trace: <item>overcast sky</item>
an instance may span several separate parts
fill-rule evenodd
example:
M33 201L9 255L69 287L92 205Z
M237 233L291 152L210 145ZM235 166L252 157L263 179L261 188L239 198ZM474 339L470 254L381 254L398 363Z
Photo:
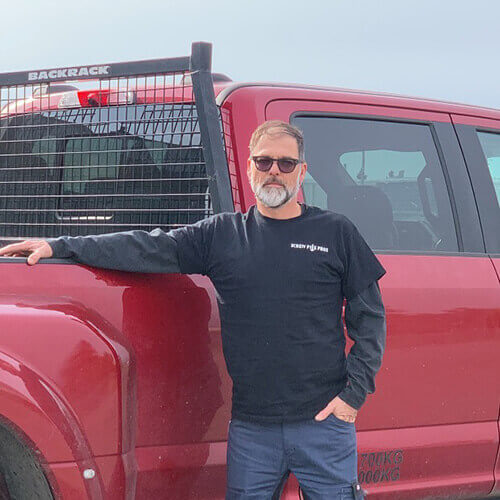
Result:
M189 55L191 42L201 40L212 42L214 46L213 70L227 74L235 81L271 81L294 82L390 92L462 102L500 108L500 36L500 0L174 0L64 0L0 0L2 20L0 32L0 72Z

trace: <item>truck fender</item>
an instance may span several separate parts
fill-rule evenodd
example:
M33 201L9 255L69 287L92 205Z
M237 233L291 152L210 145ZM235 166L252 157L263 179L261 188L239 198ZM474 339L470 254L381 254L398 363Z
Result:
M32 451L52 486L57 492L57 485L49 465L53 458L64 458L68 461L77 461L81 471L88 469L98 470L89 444L71 407L62 395L42 378L36 371L3 352L0 352L0 424ZM103 488L99 481L84 485L92 490L90 498L102 498Z
M133 353L119 332L97 313L65 297L0 297L0 329L2 336L0 340L0 414L25 432L49 462L90 460L93 456L127 453L135 448L135 362Z

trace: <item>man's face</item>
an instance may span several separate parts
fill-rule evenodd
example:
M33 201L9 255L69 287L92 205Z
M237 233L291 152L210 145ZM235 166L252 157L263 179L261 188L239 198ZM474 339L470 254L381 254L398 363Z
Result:
M247 174L253 191L256 197L261 203L270 208L277 208L296 198L299 189L303 181L307 168L306 162L297 164L294 170L290 173L284 173L280 171L276 162L274 162L270 170L266 172L259 171L251 157L254 156L264 156L274 158L287 158L298 159L299 155L297 141L292 137L285 134L265 134L259 141L252 152L247 164Z

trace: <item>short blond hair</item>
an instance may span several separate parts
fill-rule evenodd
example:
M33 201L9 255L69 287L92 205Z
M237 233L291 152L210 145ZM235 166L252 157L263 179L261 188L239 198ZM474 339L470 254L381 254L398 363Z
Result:
M265 135L271 136L280 135L288 135L292 137L296 140L298 148L299 158L300 161L304 161L304 140L302 131L296 127L286 122L279 120L268 120L257 127L252 134L249 145L250 154L252 153L260 139Z

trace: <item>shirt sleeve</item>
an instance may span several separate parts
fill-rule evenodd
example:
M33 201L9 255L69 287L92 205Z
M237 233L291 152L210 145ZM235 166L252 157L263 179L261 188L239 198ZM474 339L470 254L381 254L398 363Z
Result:
M158 228L150 232L138 230L100 235L79 236L75 237L64 236L46 240L52 249L54 258L69 258L77 262L94 267L132 272L153 273L167 273L206 274L209 265L208 261L214 229L214 215L196 223L166 232Z
M74 237L64 236L46 240L53 250L53 258L68 258L80 263L94 267L132 272L153 273L176 273L180 272L176 239L169 233L164 232L159 227L150 232L139 230L98 235L78 236Z
M372 282L381 278L387 272L359 232L357 228L349 219L345 218L342 234L342 247L341 251L344 268L342 279L342 290L343 296L349 299L357 295L368 286Z
M367 394L375 392L375 376L381 365L386 343L386 320L385 311L378 283L374 281L356 296L347 301L345 312L345 319L348 335L354 342L347 357L347 372L348 380L347 385L338 395L341 399L357 410L364 404Z

